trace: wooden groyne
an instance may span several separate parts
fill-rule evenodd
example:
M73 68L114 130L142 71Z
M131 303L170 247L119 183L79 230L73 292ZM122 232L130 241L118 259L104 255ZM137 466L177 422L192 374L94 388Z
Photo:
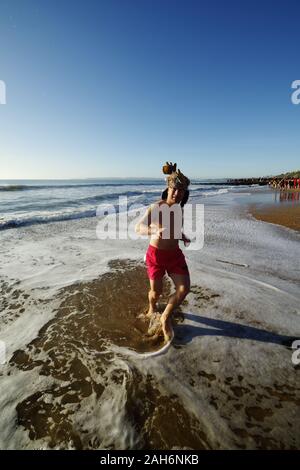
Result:
M229 179L226 184L235 185L251 185L256 184L262 186L268 185L270 187L274 189L287 190L300 190L300 175L295 173L295 176L287 177L267 177L255 178L233 179Z
M261 186L270 184L269 183L271 179L272 181L272 178L262 177L260 178L249 178L233 179L229 179L227 180L227 184L234 185L251 185L256 184Z

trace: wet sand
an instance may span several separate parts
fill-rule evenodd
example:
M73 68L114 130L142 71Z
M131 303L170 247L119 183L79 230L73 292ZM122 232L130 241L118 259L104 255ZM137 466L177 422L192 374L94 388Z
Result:
M288 444L270 433L277 422L276 409L281 409L292 419L295 407L300 407L299 391L292 377L289 383L276 378L272 384L263 385L250 374L245 375L228 364L228 356L222 348L217 352L218 337L210 336L221 333L225 338L244 338L289 346L291 341L289 337L264 330L263 325L247 316L247 325L218 319L222 293L193 284L188 299L181 308L185 312L191 309L199 314L184 313L175 315L175 338L172 344L176 363L170 362L160 380L156 375L158 362L126 362L114 347L130 348L140 352L161 348L162 340L158 340L153 344L147 340L148 323L137 317L147 308L148 279L143 265L135 261L114 260L109 263L110 271L94 281L78 283L61 290L62 301L54 318L43 327L36 338L23 349L15 352L9 363L8 375L16 375L22 371L37 377L38 387L16 405L18 427L24 427L33 443L47 442L47 447L59 449L71 448L80 449L119 448L138 449L205 449L220 448L223 444L215 442L204 419L204 410L198 405L199 396L215 416L228 423L234 436L234 447L241 449L249 447L261 449L295 448L297 441L290 438ZM189 394L194 391L198 413L191 412L175 387L170 391L167 383L181 376L180 381L188 392L188 404L192 406ZM194 334L204 341L209 340L210 348L204 345L201 351L189 344ZM124 425L122 442L117 441L112 430ZM166 283L162 301L170 294L170 284ZM215 319L203 315L206 310L215 312ZM224 309L225 318L229 318L230 309ZM200 321L203 327L188 325ZM243 317L239 312L237 322L243 321Z
M275 224L284 226L300 232L300 204L291 205L287 204L281 205L273 204L271 205L256 205L250 207L250 211L256 219Z
M79 426L81 406L86 400L94 400L98 407L103 399L103 406L107 399L101 398L110 387L119 387L126 396L124 407L125 416L124 421L130 429L130 421L139 433L139 440L128 444L128 448L169 448L174 444L179 447L206 448L205 439L197 427L197 422L184 408L176 395L163 396L153 376L149 374L144 375L132 366L127 371L122 362L118 360L114 352L114 346L126 347L141 353L160 349L163 344L163 337L158 337L153 342L148 332L149 320L139 318L140 314L147 311L148 279L143 265L131 260L114 260L109 263L110 271L94 281L76 284L62 290L61 295L63 299L55 317L42 328L37 337L24 349L15 351L9 363L10 375L18 371L35 371L42 381L42 377L51 379L52 384L46 388L42 386L34 393L18 403L16 408L18 425L26 429L31 440L46 439L50 448L65 448L69 446L76 449L87 449L98 448L105 439L110 437L95 432L98 423L93 423L93 431L89 433L88 426ZM170 292L170 283L166 280L159 308L163 308ZM175 325L182 320L178 310L173 321ZM89 412L86 407L84 422L89 422Z

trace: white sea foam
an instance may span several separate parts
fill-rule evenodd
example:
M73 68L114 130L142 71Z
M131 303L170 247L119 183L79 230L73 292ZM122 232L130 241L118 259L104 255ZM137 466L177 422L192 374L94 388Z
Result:
M220 188L220 189L213 191L203 191L202 195L206 197L216 196L217 195L226 194L228 192L228 188Z

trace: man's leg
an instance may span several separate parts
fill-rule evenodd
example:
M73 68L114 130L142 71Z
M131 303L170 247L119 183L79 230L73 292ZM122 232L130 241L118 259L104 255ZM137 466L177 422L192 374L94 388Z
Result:
M162 315L161 314L161 319L162 327L164 335L166 341L170 340L171 333L170 326L170 317L175 307L179 306L190 291L190 279L189 274L185 275L179 274L169 274L175 285L176 290L174 294L169 297L168 303Z
M149 304L149 309L147 315L147 316L151 316L156 310L156 304L162 292L163 284L163 278L154 280L150 279L150 290L148 294Z

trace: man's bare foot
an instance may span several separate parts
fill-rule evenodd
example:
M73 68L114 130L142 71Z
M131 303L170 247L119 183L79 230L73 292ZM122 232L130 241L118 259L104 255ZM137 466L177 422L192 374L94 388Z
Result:
M153 309L149 308L150 309L145 309L142 313L138 315L138 319L139 318L143 320L145 320L151 318L152 316L155 312Z
M162 328L165 340L167 342L171 341L172 337L172 330L171 321L170 317L166 317L165 315L161 315L160 321L161 321Z
M151 316L149 324L148 333L150 336L157 334L161 331L162 326L161 325L159 312L154 312Z
M151 318L152 316L155 312L156 311L151 308L150 307L147 313L145 313L145 315L147 318Z

